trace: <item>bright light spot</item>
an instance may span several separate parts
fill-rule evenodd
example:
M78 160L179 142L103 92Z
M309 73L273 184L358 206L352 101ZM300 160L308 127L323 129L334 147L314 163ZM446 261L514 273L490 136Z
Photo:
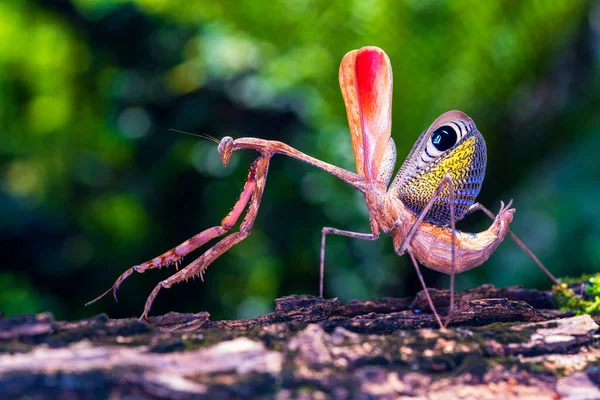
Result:
M254 318L272 311L272 302L268 301L261 297L248 297L239 305L236 313L236 317L241 319Z
M202 57L206 62L208 68L213 75L221 77L230 76L245 70L258 67L260 56L257 46L254 41L247 37L242 32L229 33L217 26L212 26L202 38L200 42Z
M186 62L175 67L170 70L166 78L166 84L174 93L183 94L191 92L198 89L199 87L203 85L205 77L204 76L203 70L197 63L191 62Z
M120 131L126 136L132 139L138 139L145 136L150 129L152 124L150 116L143 108L137 107L130 107L121 112L117 120L117 125Z
M6 178L6 184L9 191L18 196L26 196L31 195L39 189L42 177L41 177L37 168L33 163L25 161L14 161L8 168Z
M236 168L239 162L239 157L232 157L227 167L224 166L221 161L220 155L217 150L217 146L205 141L199 141L194 146L191 153L191 161L196 170L206 175L217 177L223 177L231 175Z
M42 134L49 133L65 127L71 116L71 106L68 97L60 95L36 96L29 104L28 110L29 124L32 131Z
M265 81L255 76L249 76L240 80L230 88L229 93L234 97L245 103L247 105L251 107L264 107L268 106L273 102L274 94L270 86L265 83Z
M139 201L139 199L133 196L118 194L111 194L96 199L87 206L85 220L94 229L101 231L103 234L108 235L117 243L124 246L128 243L139 240L146 231L149 224L149 218Z

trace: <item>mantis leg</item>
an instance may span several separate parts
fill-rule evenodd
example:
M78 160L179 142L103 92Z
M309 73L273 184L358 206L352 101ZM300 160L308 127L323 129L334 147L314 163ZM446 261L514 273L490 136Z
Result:
M111 291L113 292L113 297L117 300L116 292L125 279L135 272L142 273L150 269L155 269L172 264L178 265L183 257L211 240L224 234L230 230L235 224L250 200L256 197L256 190L259 185L261 195L264 188L264 184L268 168L269 160L267 156L261 155L252 165L247 180L240 196L228 215L222 220L221 225L209 228L201 232L172 249L153 259L130 268L120 275L111 288L95 299L87 303L86 306L91 304L99 300ZM254 206L258 209L258 203Z
M422 275L417 261L413 254L409 251L409 255L415 268L415 270L421 283L424 290L430 307L433 312L438 323L439 323L440 329L445 329L446 326L443 324L438 314L431 298L428 292L424 279Z
M428 203L423 209L407 235L399 249L399 254L403 254L407 249L408 245L414 236L419 226L444 188L448 186L450 210L451 230L452 234L451 238L452 242L450 285L450 303L448 319L449 320L454 310L455 284L456 266L455 267L456 245L456 237L454 199L454 187L451 175L447 173L442 179ZM417 271L430 306L438 319L437 313L434 307L426 286L418 268L418 265L413 255L409 250L409 253Z
M320 255L320 271L319 294L320 297L323 297L324 279L324 271L325 251L326 235L331 234L349 237L363 240L374 241L379 238L379 228L376 222L372 218L371 222L372 232L371 234L354 232L350 231L340 230L335 228L329 227L322 227L322 235Z
M534 261L537 265L556 285L560 285L561 283L539 260L534 254L511 230L508 230L508 233L518 246ZM477 202L472 205L467 212L467 215L477 211L482 211L489 217L494 220L496 217L491 211L479 203Z
M153 290L147 299L143 313L140 319L148 319L148 314L152 304L161 288L169 288L175 284L189 279L198 276L203 279L203 275L210 264L233 246L243 240L250 234L256 218L262 195L264 191L268 169L270 156L262 154L253 164L246 185L238 202L232 211L223 221L224 226L226 221L232 225L233 225L245 207L245 204L249 202L247 213L240 225L239 232L236 232L226 237L220 241L187 266L172 276L160 282ZM230 216L234 215L234 221L229 221Z
M366 190L366 182L363 176L343 169L314 158L303 153L282 142L251 138L242 138L234 140L226 136L221 142L219 149L223 161L226 165L230 156L233 151L243 149L252 149L257 151L281 154L301 161L321 169L333 175L355 188L363 192ZM322 234L320 264L320 276L319 293L322 298L323 295L325 238L327 234L333 234L366 240L375 241L379 236L379 228L376 223L374 218L371 218L371 224L372 234L360 233L340 230L328 227L323 227Z
M226 164L232 152L241 149L252 149L260 152L264 154L268 152L268 154L281 154L296 159L323 170L336 177L360 191L364 193L368 186L364 176L358 174L341 168L309 156L290 146L282 142L251 138L239 138L234 141L229 136L221 140L220 148L220 152L223 162Z

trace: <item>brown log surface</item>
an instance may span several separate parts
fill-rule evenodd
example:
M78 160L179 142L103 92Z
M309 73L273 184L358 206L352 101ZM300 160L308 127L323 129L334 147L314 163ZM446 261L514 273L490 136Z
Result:
M487 285L460 293L455 314L447 331L438 330L421 293L414 298L386 298L342 304L336 299L324 299L307 295L292 295L275 300L275 311L252 320L212 321L206 312L191 314L170 313L152 318L149 323L131 319L114 320L102 315L79 321L57 321L49 314L29 315L0 318L0 398L26 398L30 399L143 398L199 399L210 398L332 398L367 399L376 398L513 399L600 399L600 346L598 342L598 323L589 315L577 316L553 308L551 293L514 287L500 288ZM432 297L444 315L448 292L432 290Z

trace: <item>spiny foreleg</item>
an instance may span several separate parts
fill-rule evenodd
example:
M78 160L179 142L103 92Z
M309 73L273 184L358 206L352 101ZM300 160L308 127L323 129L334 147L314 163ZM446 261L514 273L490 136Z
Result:
M224 218L219 226L212 227L201 232L172 249L153 259L138 265L133 266L120 275L111 288L98 297L86 304L86 306L91 304L99 300L107 294L112 291L116 301L117 299L116 292L125 279L127 278L134 272L142 273L150 269L155 269L174 264L177 266L183 257L211 240L224 234L233 227L244 210L250 199L254 193L257 183L257 175L261 173L266 176L266 169L268 169L268 160L264 161L265 156L260 156L252 165L244 187L240 196L228 215ZM264 173L260 171L261 167L265 169Z
M270 155L261 155L254 163L252 167L246 186L242 195L249 197L249 203L248 210L240 226L240 230L228 236L220 241L191 263L177 273L162 281L153 289L146 302L143 314L140 319L147 319L152 304L161 288L169 288L174 284L198 276L202 278L204 273L210 264L233 246L247 237L250 233L254 224L261 199L263 193L267 175ZM244 209L243 205L238 211L236 218ZM252 188L250 190L246 191L246 187ZM252 182L251 187L247 183ZM223 221L228 220L229 216Z

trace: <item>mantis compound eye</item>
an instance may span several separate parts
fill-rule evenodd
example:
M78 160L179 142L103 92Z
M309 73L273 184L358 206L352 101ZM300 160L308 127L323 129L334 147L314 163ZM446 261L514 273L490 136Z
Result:
M432 133L431 138L431 142L436 149L441 152L445 151L449 149L455 145L457 141L457 134L454 128L450 126L446 125L437 129Z

